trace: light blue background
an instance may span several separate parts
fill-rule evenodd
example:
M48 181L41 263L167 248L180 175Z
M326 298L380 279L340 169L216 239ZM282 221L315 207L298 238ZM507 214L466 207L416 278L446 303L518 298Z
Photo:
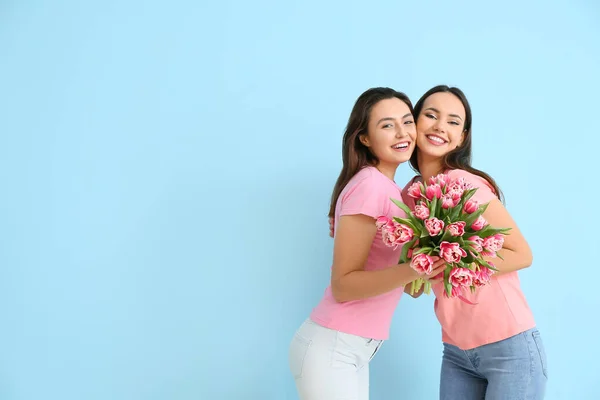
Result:
M549 362L548 400L599 399L600 350L598 346L597 199L590 194L597 188L600 9L595 1L505 2L294 1L214 2L172 1L5 1L0 2L0 267L0 400L152 400L207 399L279 400L297 398L287 365L287 349L294 331L318 301L328 281L332 246L326 218L330 193L340 167L341 136L354 100L366 88L383 84L406 92L414 101L430 87L443 82L465 90L474 110L474 164L495 176L507 196L507 206L529 240L534 252L534 267L521 273L523 287L544 337ZM372 399L436 399L441 353L440 333L430 298L402 299L393 323L392 337L372 363ZM413 176L406 164L396 174L400 185Z

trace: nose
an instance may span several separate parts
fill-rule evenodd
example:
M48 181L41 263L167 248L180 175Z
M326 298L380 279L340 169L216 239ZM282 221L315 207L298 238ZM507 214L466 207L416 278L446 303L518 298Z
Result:
M442 124L440 120L437 120L435 123L434 127L433 125L434 130L440 132L444 133L445 131Z
M396 130L396 136L397 138L401 138L407 136L408 134L407 130L407 126L403 124L400 124L398 128Z

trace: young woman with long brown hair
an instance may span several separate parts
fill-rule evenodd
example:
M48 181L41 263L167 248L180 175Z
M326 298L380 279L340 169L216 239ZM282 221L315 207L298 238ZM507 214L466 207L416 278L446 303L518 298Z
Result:
M388 88L374 88L366 91L358 98L351 113L343 139L343 167L333 190L329 212L335 227L334 250L330 282L320 302L296 332L290 346L290 367L301 400L367 400L369 395L369 363L384 340L388 338L391 319L405 287L419 276L408 264L397 265L402 245L395 249L385 245L375 220L382 216L390 218L404 214L389 198L401 199L401 190L393 180L397 167L410 159L415 145L415 127L411 103L406 95ZM443 271L443 262L437 260L431 277Z

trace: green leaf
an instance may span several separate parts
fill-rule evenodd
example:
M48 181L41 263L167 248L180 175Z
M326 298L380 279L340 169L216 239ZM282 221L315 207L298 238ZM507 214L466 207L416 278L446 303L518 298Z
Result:
M489 203L485 203L487 204L480 205L478 209L478 210L471 214L467 214L469 215L464 219L467 225L467 226L471 226L474 221L480 216L484 213L489 205Z
M403 210L407 215L408 216L412 214L412 212L408 206L401 201L391 198L391 201L397 206Z
M430 218L435 217L440 214L437 212L437 208L438 198L436 197L434 197L431 202L430 207Z
M467 251L467 256L463 258L464 262L468 264L474 262L475 258L471 253L472 252Z
M481 230L477 232L477 235L483 238L485 238L493 235L499 233L503 234L508 235L511 228L495 228L490 225L487 225Z
M483 259L480 259L480 264L494 271L498 271L499 270L489 264L488 262Z
M453 208L451 214L450 212L450 217L452 221L456 221L461 214L465 203L474 195L477 189L476 188L474 189L469 189L464 191L458 204L454 207Z
M420 237L419 240L419 246L420 248L425 247L434 247L432 244L431 238L427 236L428 237Z
M447 222L447 218L449 213L448 209L441 208L441 201L440 204L440 219L446 223Z
M440 243L443 241L455 241L451 239L453 239L453 237L450 233L450 232L444 229L443 234L441 237L440 242Z
M472 188L474 189L469 189L464 191L462 196L461 199L462 205L464 206L469 199L475 194L478 189L476 188Z
M408 226L414 231L416 235L419 235L420 229L416 226L413 223L413 222L405 218L395 217L393 217L393 220L401 224L407 225Z
M449 275L451 268L449 265L444 271L444 285L447 295L450 297L452 293L452 286L449 282Z
M422 254L428 254L434 249L431 247L423 247L417 250L418 251L413 252L413 258L415 255Z
M407 243L403 245L400 258L399 261L400 264L408 262L408 252L415 244L418 238L414 238L414 239Z

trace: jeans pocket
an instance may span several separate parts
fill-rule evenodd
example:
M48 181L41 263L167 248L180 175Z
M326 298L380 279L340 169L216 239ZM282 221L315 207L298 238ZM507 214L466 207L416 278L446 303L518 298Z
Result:
M547 359L544 345L539 331L536 330L532 332L532 336L537 348L540 359L543 374L547 379Z
M289 364L290 370L294 379L298 379L302 377L305 361L306 356L311 345L312 341L304 337L297 333L295 333L291 342L289 352Z

